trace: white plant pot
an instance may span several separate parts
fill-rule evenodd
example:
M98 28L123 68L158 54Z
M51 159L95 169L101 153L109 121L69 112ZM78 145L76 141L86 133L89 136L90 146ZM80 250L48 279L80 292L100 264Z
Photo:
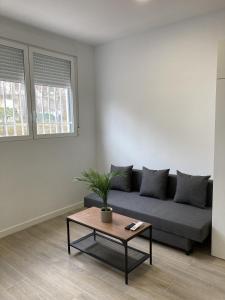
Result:
M104 223L111 223L112 221L112 209L111 207L107 207L107 210L104 208L101 209L101 221Z

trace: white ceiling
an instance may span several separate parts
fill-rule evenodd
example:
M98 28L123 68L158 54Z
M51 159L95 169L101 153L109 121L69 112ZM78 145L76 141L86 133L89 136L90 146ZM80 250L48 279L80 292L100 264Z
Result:
M0 0L0 15L5 16L36 27L58 33L73 38L80 39L95 44L101 43L146 29L164 25L207 13L225 8L225 0L129 0L34 0Z

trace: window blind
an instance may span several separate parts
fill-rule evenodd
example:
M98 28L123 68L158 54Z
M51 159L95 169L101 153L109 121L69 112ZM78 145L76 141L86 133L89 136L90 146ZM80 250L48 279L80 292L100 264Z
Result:
M24 76L25 73L24 68L24 53L22 49L12 48L14 47L9 47L4 45L0 45L0 80L3 81L13 82L24 83Z
M36 85L40 85L56 87L70 87L71 85L71 61L42 54L33 52L33 74L34 84Z

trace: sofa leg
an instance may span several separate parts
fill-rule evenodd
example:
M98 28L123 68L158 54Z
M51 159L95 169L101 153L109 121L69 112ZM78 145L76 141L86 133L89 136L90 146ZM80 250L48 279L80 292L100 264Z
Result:
M186 250L185 252L188 257L193 251L193 249L189 249L191 250Z

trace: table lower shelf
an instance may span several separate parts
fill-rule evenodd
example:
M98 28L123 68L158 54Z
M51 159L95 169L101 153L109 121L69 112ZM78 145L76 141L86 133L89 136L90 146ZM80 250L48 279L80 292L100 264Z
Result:
M98 233L94 234L93 232L75 241L70 243L70 246L87 254L108 264L115 268L120 270L124 272L130 272L150 257L150 254L144 252L129 246L127 246L127 270L125 270L125 248L123 244L115 240L102 235Z

